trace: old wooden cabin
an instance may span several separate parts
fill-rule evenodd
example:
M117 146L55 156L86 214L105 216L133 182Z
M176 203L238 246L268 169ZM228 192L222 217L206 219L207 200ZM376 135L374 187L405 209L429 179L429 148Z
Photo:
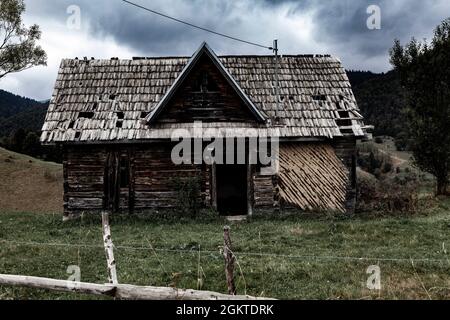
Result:
M40 140L45 144L61 144L63 148L64 186L64 212L66 217L84 212L93 212L108 209L118 212L139 212L176 206L178 192L174 179L197 177L201 180L201 200L204 205L214 207L220 214L251 214L255 212L285 209L351 211L355 203L355 189L356 141L368 136L345 72L339 60L327 55L292 55L279 57L277 70L274 56L217 56L205 42L190 58L177 57L136 58L125 60L66 59L62 61ZM170 156L176 142L170 140L175 129L184 129L192 133L200 120L204 148L211 138L231 129L235 139L250 139L249 132L260 137L276 137L279 141L278 171L266 173L264 164L250 161L248 144L244 150L244 162L239 164L223 164L212 162L175 164ZM276 88L277 77L279 85L278 96Z

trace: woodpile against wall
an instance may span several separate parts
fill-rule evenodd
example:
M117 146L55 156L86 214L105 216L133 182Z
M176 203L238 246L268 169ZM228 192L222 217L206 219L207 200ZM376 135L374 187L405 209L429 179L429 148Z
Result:
M341 212L345 212L346 189L349 182L349 172L342 162L337 156L332 146L327 144L311 144L287 143L280 146L280 164L279 183L281 199L289 206L295 206L305 210L332 210Z

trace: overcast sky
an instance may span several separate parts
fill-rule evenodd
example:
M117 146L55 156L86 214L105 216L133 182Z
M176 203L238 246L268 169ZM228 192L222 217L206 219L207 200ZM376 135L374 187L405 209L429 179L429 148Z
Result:
M280 54L328 53L340 58L346 68L382 72L390 69L388 51L396 37L404 42L413 37L430 39L434 28L450 14L450 0L442 0L286 0L131 0L142 5L192 23L250 41L270 46L275 38L279 39ZM40 25L42 32L41 44L48 54L48 66L35 68L16 74L11 74L0 80L0 88L21 95L40 100L48 99L51 95L61 58L87 57L104 58L119 57L177 55L190 56L203 41L207 41L217 54L271 54L268 50L222 38L160 17L131 6L118 0L24 0L27 6L24 22L29 25L35 23ZM373 4L381 9L381 29L370 30L366 23L369 16L366 9ZM81 8L80 28L73 28L73 13L66 13L72 4Z

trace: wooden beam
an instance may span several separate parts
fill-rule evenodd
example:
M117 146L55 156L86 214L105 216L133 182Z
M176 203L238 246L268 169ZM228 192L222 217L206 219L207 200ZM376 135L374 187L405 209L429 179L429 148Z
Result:
M116 263L114 258L113 247L111 236L108 214L108 211L102 211L102 222L103 238L107 263L109 283L116 284L118 283L117 276L116 267Z
M253 165L249 162L247 165L247 214L249 217L252 216L253 212L253 196L254 192L253 185Z
M188 289L181 289L165 287L138 286L126 284L100 284L81 282L77 282L47 278L30 276L0 274L0 285L19 286L41 289L53 290L57 291L111 296L119 299L140 300L266 300L269 298L256 297L245 295L230 295L209 291L203 291Z
M217 197L217 176L216 163L214 162L211 166L211 193L212 207L216 210L218 210Z

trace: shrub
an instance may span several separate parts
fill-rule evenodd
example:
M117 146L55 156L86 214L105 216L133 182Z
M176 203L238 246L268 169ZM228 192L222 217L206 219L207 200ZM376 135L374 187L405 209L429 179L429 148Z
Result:
M417 211L418 199L418 183L415 175L405 175L402 177L396 176L393 178L387 178L382 180L378 180L372 175L361 170L358 173L357 203L356 210L360 212L371 212L387 214L398 213L413 213Z
M392 169L392 163L389 162L385 162L383 166L382 172L385 173L387 173L391 171Z

